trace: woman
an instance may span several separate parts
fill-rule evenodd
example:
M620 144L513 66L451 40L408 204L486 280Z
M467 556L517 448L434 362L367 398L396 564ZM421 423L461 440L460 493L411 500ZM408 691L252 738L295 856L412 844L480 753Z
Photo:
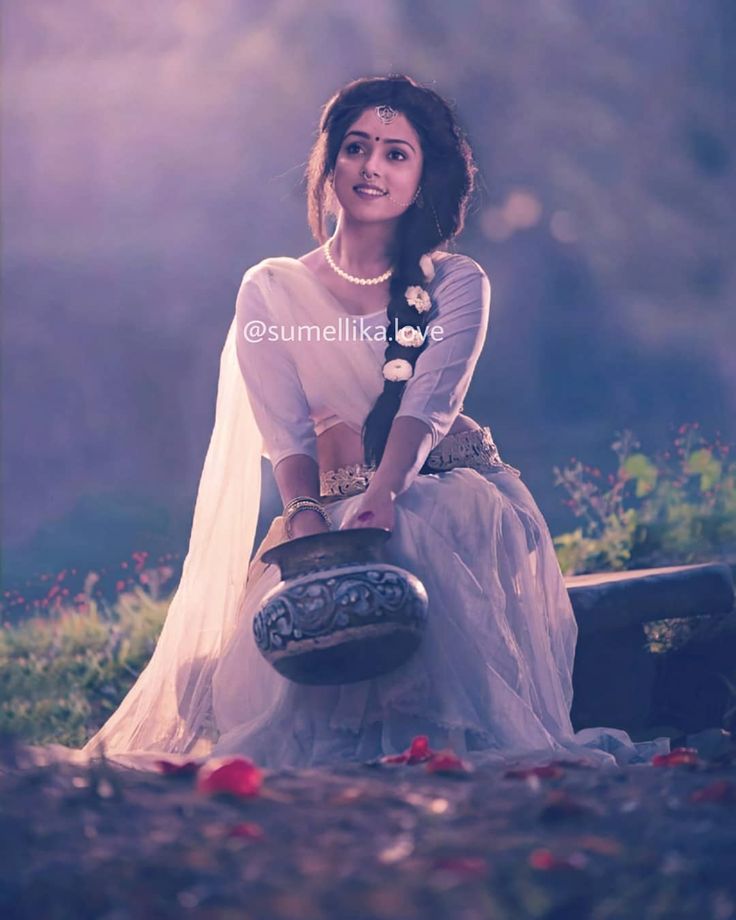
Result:
M459 754L482 760L583 752L594 762L640 760L667 748L667 740L636 746L623 731L592 729L574 734L569 718L577 627L546 523L516 469L501 461L490 432L460 410L488 330L490 287L485 271L469 257L441 249L461 232L475 174L472 153L442 97L404 76L351 81L326 104L307 170L310 227L320 246L299 258L269 258L246 271L222 358L215 426L198 493L189 555L153 659L116 713L84 749L85 756L105 752L120 762L141 763L154 752L248 755L265 767L301 766L367 759L404 750L416 734L427 734L432 748L451 747ZM251 623L265 593L279 580L279 569L259 559L266 548L291 538L363 525L388 529L387 557L419 575L430 595L428 630L418 651L405 665L379 678L338 686L299 686L283 678L259 655ZM261 455L269 457L284 505L245 574L257 521ZM318 327L371 320L375 335L332 341L296 338L295 325ZM326 228L330 213L338 218L331 237Z

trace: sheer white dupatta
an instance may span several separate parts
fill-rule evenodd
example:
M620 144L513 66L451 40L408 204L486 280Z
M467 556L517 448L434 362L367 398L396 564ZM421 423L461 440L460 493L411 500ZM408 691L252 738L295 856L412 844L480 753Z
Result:
M236 357L236 321L233 317L221 355L214 424L197 493L189 546L179 585L172 600L152 658L116 711L82 749L82 754L93 758L103 750L107 756L137 752L191 752L210 715L211 674L235 625L254 541L260 505L262 438L255 421Z

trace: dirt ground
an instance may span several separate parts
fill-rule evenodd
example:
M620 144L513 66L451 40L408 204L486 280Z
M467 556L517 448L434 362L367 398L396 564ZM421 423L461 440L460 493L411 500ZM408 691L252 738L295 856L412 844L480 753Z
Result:
M0 917L136 920L163 918L215 918L225 920L372 920L524 918L567 920L578 918L736 918L736 759L732 749L718 758L677 766L631 766L611 769L556 765L515 777L502 767L481 767L468 774L431 774L425 764L353 764L331 769L264 771L258 793L247 798L197 791L195 774L167 776L115 768L108 765L18 768L6 749L0 780Z

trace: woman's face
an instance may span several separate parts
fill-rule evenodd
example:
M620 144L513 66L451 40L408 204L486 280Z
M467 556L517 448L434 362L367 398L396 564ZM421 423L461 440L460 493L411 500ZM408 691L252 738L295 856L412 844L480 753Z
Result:
M334 190L341 207L356 220L373 222L397 219L410 205L421 179L423 160L421 145L417 134L404 114L397 114L389 124L384 124L379 118L373 106L362 112L358 119L349 126L339 150L334 169ZM361 194L360 186L371 187L377 191L371 192L369 188Z

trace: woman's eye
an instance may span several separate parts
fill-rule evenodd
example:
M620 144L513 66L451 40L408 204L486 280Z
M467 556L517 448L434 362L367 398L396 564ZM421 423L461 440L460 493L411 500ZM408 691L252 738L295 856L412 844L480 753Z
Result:
M357 142L352 142L345 146L345 152L348 154L352 154L356 149L361 150L362 149L361 145ZM393 154L398 154L401 160L406 160L407 158L403 151L396 149L390 151L389 157L394 159Z

